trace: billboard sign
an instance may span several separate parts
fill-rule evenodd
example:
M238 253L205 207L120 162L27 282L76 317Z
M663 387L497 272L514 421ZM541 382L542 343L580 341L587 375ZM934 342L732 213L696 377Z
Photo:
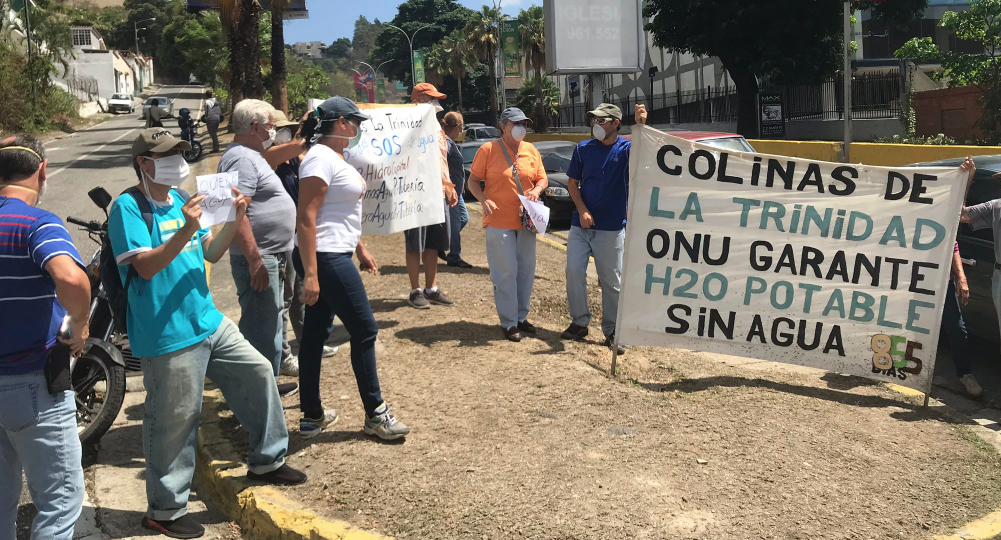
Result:
M502 49L504 53L504 76L509 77L518 77L522 76L521 63L521 57L519 47L518 20L505 20L501 22L501 29Z
M642 60L644 35L641 0L544 0L545 18L545 36L547 71L556 74L592 73L634 73L642 71Z

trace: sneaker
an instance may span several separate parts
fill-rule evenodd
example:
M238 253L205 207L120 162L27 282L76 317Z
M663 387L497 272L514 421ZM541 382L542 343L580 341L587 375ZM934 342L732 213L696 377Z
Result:
M282 359L280 366L280 374L285 376L296 377L299 375L299 367L298 358L290 354Z
M537 328L532 324L526 320L525 321L519 322L517 326L520 331L533 335L537 333Z
M968 394L972 397L979 397L983 394L983 390L976 379L973 374L967 374L960 378L960 381Z
M410 293L409 300L409 305L417 309L428 309L432 306L421 289L415 289Z
M277 384L278 392L282 398L292 395L298 392L298 383L283 383Z
M577 323L571 323L569 327L561 334L561 338L565 340L571 340L582 341L588 334L588 327L576 324Z
M518 328L515 326L504 330L506 338L513 342L520 342L522 338Z
M291 467L286 463L279 468L271 472L260 474L256 474L252 472L246 473L249 480L267 483L272 485L287 486L291 486L303 484L308 480L306 474Z
M300 436L304 439L309 439L318 435L327 427L336 423L339 419L339 415L336 409L325 410L321 418L315 420L304 417L300 420Z
M451 261L447 262L447 266L460 268L465 269L469 269L473 268L473 265L461 259L455 261Z
M364 433L377 436L384 440L396 440L404 437L410 432L410 428L398 420L388 412L388 407L384 402L376 411L376 415L371 418L366 418L364 426Z
M605 345L609 347L609 349L613 349L615 346L615 342L614 333L607 335L605 342ZM619 355L623 355L626 351L624 346L620 345L619 344L617 352Z
M339 351L339 347L335 346L334 347L323 345L323 356L324 358L336 355Z
M199 538L203 536L205 531L204 527L188 515L185 515L173 520L154 520L148 517L144 517L142 521L143 528L153 531L157 533L171 538L186 539Z
M437 288L433 291L424 290L424 295L427 301L435 305L440 305L449 307L454 306L454 301L452 300L442 293L440 289Z

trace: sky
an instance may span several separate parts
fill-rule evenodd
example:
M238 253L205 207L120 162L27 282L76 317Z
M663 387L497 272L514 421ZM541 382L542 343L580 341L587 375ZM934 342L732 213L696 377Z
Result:
M306 20L287 21L285 27L285 41L290 44L297 42L320 41L329 44L341 37L352 38L355 21L363 14L370 22L377 18L382 22L388 22L395 17L399 0L307 0L306 4L310 18ZM520 9L535 4L541 5L541 0L502 0L502 9L505 14L516 16ZM460 4L475 10L485 5L492 5L492 0L459 0Z

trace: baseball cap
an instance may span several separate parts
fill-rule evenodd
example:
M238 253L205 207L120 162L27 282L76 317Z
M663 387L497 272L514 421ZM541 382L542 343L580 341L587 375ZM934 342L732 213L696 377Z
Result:
M334 120L340 117L351 118L356 118L362 120L369 120L370 116L361 112L353 100L340 96L334 96L326 100L316 108L316 113L319 120L324 121Z
M275 129L280 129L286 127L293 127L298 126L298 122L290 121L288 118L283 112L279 110L275 110L272 115L274 122Z
M163 153L178 147L182 150L191 150L191 146L188 142L178 138L173 135L167 130L163 128L149 128L141 131L138 137L134 140L132 148L132 154L133 158L137 157L148 152L157 153Z
M622 113L620 107L607 103L601 103L596 109L586 112L587 116L604 117L609 117L621 120L622 118Z
M443 99L447 97L446 95L438 91L436 87L433 84L424 82L426 83L420 83L414 86L411 97L412 102L422 95L426 95L434 99Z
M528 120L530 121L531 119L527 117L521 109L516 107L511 107L504 110L501 115L501 123L510 122L516 122Z

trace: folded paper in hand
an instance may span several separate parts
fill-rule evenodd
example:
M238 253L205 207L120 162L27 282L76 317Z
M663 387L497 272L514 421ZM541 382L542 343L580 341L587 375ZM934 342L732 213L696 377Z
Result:
M238 186L238 174L234 171L200 176L196 177L198 195L205 195L205 197L199 204L202 208L202 214L199 221L202 228L209 227L220 223L231 222L235 220L236 210L234 203L234 195L232 189Z
M527 213L532 220L540 236L544 236L547 229L550 216L550 209L540 201L532 201L523 195L519 195L520 200Z

